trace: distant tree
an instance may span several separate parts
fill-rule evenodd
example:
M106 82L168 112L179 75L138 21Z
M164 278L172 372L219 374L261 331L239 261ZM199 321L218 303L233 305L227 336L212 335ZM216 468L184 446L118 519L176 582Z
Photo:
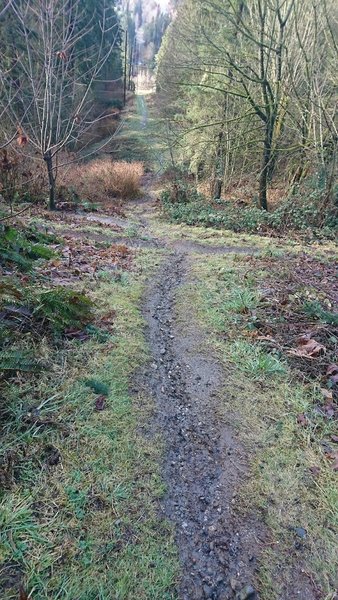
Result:
M13 0L0 23L0 33L3 29L4 19L10 20L11 29L6 38L5 44L0 43L0 113L6 113L6 122L0 129L1 136L5 145L16 136L18 146L23 150L28 144L33 147L46 165L49 183L49 207L54 210L56 201L57 157L61 151L73 147L75 143L93 124L92 109L92 90L94 82L114 58L120 39L119 25L111 0Z
M163 92L166 115L171 114L174 135L172 141L183 161L197 174L202 173L212 179L212 194L220 197L223 185L229 184L229 177L249 173L258 178L259 205L264 209L268 209L268 189L279 163L287 170L287 181L291 171L301 176L306 172L306 164L310 159L316 165L324 164L325 148L336 147L337 139L335 124L336 108L336 78L334 64L336 57L337 10L333 0L316 3L309 0L180 0L174 21L167 31L159 54L158 65L158 86Z

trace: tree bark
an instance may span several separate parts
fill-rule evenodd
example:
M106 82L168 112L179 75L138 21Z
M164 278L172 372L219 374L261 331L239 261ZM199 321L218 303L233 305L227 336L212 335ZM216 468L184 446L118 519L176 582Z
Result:
M267 193L269 177L269 169L272 158L272 140L274 127L270 120L266 125L266 129L264 143L264 147L262 161L260 178L259 187L259 204L261 209L268 210L268 204Z
M44 158L46 165L48 174L49 186L49 206L50 210L56 210L56 179L53 172L53 161L52 156L50 151L45 154Z
M125 53L124 60L124 105L126 105L127 97L127 83L128 75L127 71L128 67L128 22L126 26L125 38L125 42L124 53Z

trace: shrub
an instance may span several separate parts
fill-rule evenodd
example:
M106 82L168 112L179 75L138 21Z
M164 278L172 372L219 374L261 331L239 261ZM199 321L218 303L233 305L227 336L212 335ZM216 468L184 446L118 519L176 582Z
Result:
M60 179L62 183L62 189L70 190L69 194L78 199L96 203L101 202L109 198L131 199L137 196L140 192L141 177L143 176L143 165L139 162L127 163L129 162L113 162L108 158L97 159L85 164L72 165L64 174Z
M0 261L5 264L9 263L16 266L19 270L26 271L30 270L34 261L41 259L49 260L55 256L54 251L47 247L44 243L51 243L55 239L51 236L40 234L34 230L20 230L13 227L4 226L0 231ZM36 243L40 239L43 243Z
M273 212L264 211L254 205L236 204L230 201L216 200L208 200L186 181L176 182L168 186L162 193L161 198L165 211L172 220L185 223L189 225L202 225L206 227L223 228L239 232L245 232L258 233L273 229L280 232L292 230L305 231L310 231L321 237L333 237L338 224L338 189L328 203L323 201L323 189L308 182L307 187L303 187L302 191L288 198Z
M189 225L201 225L206 227L221 228L229 229L238 232L244 231L255 232L260 231L268 225L270 216L269 214L255 207L241 208L229 202L224 204L222 209L216 208L206 201L204 197L197 192L193 192L193 196L197 199L191 202L181 201L174 203L171 202L171 194L166 190L161 197L165 210L172 220L185 223Z
M36 299L37 304L34 310L34 316L45 324L46 321L53 331L58 332L63 332L71 328L81 327L92 319L92 301L86 296L78 292L63 287L59 287L40 292Z
M314 186L311 187L312 182L308 182L307 186L301 191L287 198L271 215L271 225L275 228L281 230L286 230L290 229L300 230L322 228L329 228L334 229L338 227L338 186L334 191L332 197L326 205L323 201L323 190Z
M33 153L25 155L17 154L14 149L9 148L1 151L0 160L0 193L7 204L10 205L18 201L44 201L48 190L48 184L46 168L42 161Z

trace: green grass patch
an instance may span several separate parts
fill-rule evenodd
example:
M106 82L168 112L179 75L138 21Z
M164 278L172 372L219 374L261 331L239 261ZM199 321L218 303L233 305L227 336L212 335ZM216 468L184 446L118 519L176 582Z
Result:
M150 94L140 94L136 96L134 105L131 108L121 132L117 138L118 145L117 154L119 160L125 160L129 162L141 160L150 169L158 174L164 172L170 163L170 155L166 144L165 125L159 117L158 112Z
M99 316L114 309L116 313L114 332L104 343L93 338L83 341L71 340L56 348L50 346L48 340L42 340L38 351L53 364L51 369L22 380L19 387L16 382L6 384L6 402L1 408L4 419L1 456L2 475L0 556L2 564L0 579L1 597L5 600L18 599L20 585L37 600L48 598L60 600L124 600L144 599L167 600L175 598L175 583L177 572L177 559L171 528L160 516L158 502L165 490L160 476L161 440L143 434L153 411L152 399L140 394L132 398L129 392L130 378L147 359L140 305L144 282L158 259L153 252L140 252L133 272L128 278L128 286L112 281L99 282L90 295ZM103 395L104 399L98 409L97 399Z
M228 255L223 257L195 257L191 278L193 283L181 290L177 306L178 313L181 300L196 308L196 317L209 336L206 350L216 354L223 363L227 374L223 395L223 420L236 430L246 452L249 463L249 473L238 492L236 509L240 518L255 511L267 527L266 543L262 548L256 582L262 600L276 600L285 595L289 583L295 580L314 581L322 597L328 600L334 597L337 566L336 543L338 497L333 463L327 455L327 446L333 446L334 422L318 411L321 400L320 381L312 381L306 385L301 383L287 363L286 356L273 348L269 350L252 335L252 323L255 329L255 314L262 300L260 290L264 285L265 272L258 258L256 267L252 260L249 268L246 257Z

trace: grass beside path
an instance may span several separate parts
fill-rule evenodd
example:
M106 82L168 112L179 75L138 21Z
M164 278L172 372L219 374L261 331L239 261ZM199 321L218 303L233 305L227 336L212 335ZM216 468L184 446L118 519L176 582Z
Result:
M224 419L237 431L250 459L250 472L237 498L237 509L241 515L257 510L268 528L268 538L262 552L257 582L262 600L297 597L297 585L304 590L308 584L322 599L331 600L335 599L337 564L335 531L337 526L338 502L334 465L335 447L335 423L331 413L325 410L326 402L321 388L329 386L319 372L327 372L323 360L331 361L330 356L314 359L290 359L286 347L273 342L273 335L278 340L278 331L289 324L285 323L286 304L279 308L275 295L284 285L286 290L293 266L279 255L266 258L232 254L225 256L195 256L191 278L193 282L182 291L177 303L184 302L196 307L196 317L208 333L209 345L225 365L227 380L223 393ZM309 281L305 289L300 284L298 294L287 296L283 303L290 302L290 317L296 311L295 327L316 329L316 336L327 331L327 326L310 320L302 322L302 310L299 298L303 292L305 298L316 292ZM270 340L264 330L266 324L276 329ZM331 331L331 343L338 345L338 340ZM296 344L294 335L284 343ZM316 375L306 371L309 362Z
M52 358L52 369L35 376L6 384L6 419L2 438L1 461L7 475L1 490L0 523L1 534L0 549L0 584L2 600L18 599L20 587L35 600L96 600L173 599L177 564L171 529L159 516L158 500L164 493L159 467L162 446L159 440L142 434L142 429L151 419L153 400L145 396L131 398L129 391L130 378L147 359L140 305L145 281L160 258L151 251L140 251L133 268L119 281L108 275L98 282L90 294L99 315L115 313L113 333L104 339L73 340L55 350L50 347L47 340L41 341L46 359Z

